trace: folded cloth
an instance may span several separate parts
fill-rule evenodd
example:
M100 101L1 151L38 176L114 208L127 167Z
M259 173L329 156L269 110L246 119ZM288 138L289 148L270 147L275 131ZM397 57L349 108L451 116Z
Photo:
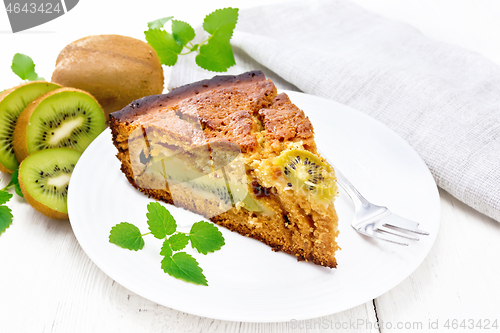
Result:
M335 1L315 0L289 2L242 10L231 42L235 52L236 64L227 73L239 73L253 69L262 69L280 88L296 90L334 100L366 113L384 123L405 139L423 158L439 186L460 200L500 222L500 67L479 54L445 43L431 40L409 25L380 17L348 1L342 0ZM169 88L201 79L212 77L214 73L197 68L193 59L179 57L181 63L173 67Z

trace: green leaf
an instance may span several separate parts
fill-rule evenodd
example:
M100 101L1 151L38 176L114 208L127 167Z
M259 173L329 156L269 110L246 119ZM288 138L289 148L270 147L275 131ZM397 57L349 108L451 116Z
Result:
M178 44L184 46L189 42L194 39L195 35L195 31L194 30L188 23L181 21L177 20L173 20L172 23L172 33L175 40Z
M209 40L208 44L202 45L199 50L199 54L197 55L195 60L198 65L199 66L207 70L217 72L225 72L231 66L235 65L235 61L233 53L231 46L228 41L221 39L213 38Z
M208 286L207 280L203 274L203 270L199 266L198 262L190 255L184 252L179 252L170 257L165 257L161 262L161 266L165 273L166 273L173 277L189 282L196 284Z
M148 23L148 28L153 29L158 29L163 28L164 24L173 18L173 16L171 16L162 18L149 22Z
M140 231L135 225L126 222L122 222L111 228L109 239L110 243L115 244L123 248L136 251L142 249L145 244Z
M173 66L177 62L178 54L181 53L183 46L178 44L174 39L173 35L163 30L157 29L150 29L147 31L145 31L145 36L147 41L153 48L156 52L162 64L169 66Z
M173 251L179 251L183 249L187 246L188 243L190 238L187 235L182 233L178 233L171 236L168 240Z
M199 253L207 254L209 252L214 252L222 247L225 243L224 239L222 234L214 224L203 221L199 221L201 222L194 223L191 229L189 236L193 248L197 249Z
M171 257L173 253L168 239L166 239L163 243L160 253L160 255L167 257Z
M216 10L205 17L203 24L203 29L215 37L222 39L228 42L231 38L238 19L238 8L225 8Z
M154 236L159 239L162 239L169 235L173 234L176 230L177 226L175 220L168 210L158 202L152 202L147 205L148 213L146 214L148 221L149 229Z
M0 191L0 205L4 205L5 204L11 199L13 195L10 193L6 191Z
M28 56L20 53L16 53L13 58L11 68L13 72L17 75L23 80L35 81L38 80L44 80L36 74L35 69L35 65L32 59Z
M9 207L5 206L0 206L0 236L12 223L13 215L11 214L11 210Z
M21 197L25 197L24 196L21 190L18 177L19 169L17 169L12 173L11 178L11 183L14 184L14 188L17 195Z

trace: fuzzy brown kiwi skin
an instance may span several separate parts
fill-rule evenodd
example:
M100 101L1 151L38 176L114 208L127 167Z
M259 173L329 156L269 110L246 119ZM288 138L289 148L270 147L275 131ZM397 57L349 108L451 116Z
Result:
M28 126L31 116L40 103L46 98L55 94L68 91L71 92L80 92L88 95L93 98L95 102L99 104L97 100L91 95L87 92L79 89L66 87L64 88L60 88L49 92L41 96L37 99L28 105L23 111L18 118L14 131L14 138L13 142L14 146L14 152L17 159L20 164L24 159L30 155L28 150L27 143L27 130Z
M118 35L99 35L95 36L89 36L75 41L67 45L60 53L56 61L56 66L52 76L52 81L65 86L82 89L94 95L103 107L107 119L108 114L121 109L134 100L151 95L161 94L163 90L164 77L161 63L155 51L149 44L134 38Z
M1 93L0 94L0 104L4 98L16 89L19 87L15 87L6 90ZM11 170L7 168L0 163L0 171L5 173L12 174L13 170Z
M38 211L48 217L60 220L64 220L69 218L68 213L57 211L39 202L30 195L25 186L21 178L21 172L19 172L18 179L20 186L22 192L24 197L29 204ZM23 161L20 165L19 170L21 171L23 165Z

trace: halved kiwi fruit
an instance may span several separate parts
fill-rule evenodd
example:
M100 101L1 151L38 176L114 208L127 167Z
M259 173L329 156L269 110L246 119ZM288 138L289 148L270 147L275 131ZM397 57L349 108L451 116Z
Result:
M308 151L300 149L292 149L282 152L272 163L280 167L287 181L287 186L293 190L308 194L321 201L330 202L337 193L337 187L336 180L333 168L325 161L318 156Z
M13 135L16 122L19 116L29 103L48 92L61 87L59 85L43 81L36 81L23 84L5 91L0 94L0 171L11 173L16 170L19 164L15 156L13 142Z
M105 129L105 123L103 110L93 96L84 91L72 88L62 88L52 91L38 98L25 109L18 118L14 133L14 152L19 162L34 152L48 148L65 147L73 147L81 152Z
M73 170L77 162L81 155L80 151L70 148L55 148L53 149L47 149L37 152L23 160L19 168L19 181L22 192L25 198L32 207L49 217L59 219L68 219L67 197L69 181Z

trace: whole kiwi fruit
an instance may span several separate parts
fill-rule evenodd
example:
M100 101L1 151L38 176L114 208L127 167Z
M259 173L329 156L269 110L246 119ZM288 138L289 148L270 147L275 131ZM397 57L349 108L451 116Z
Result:
M56 66L52 76L52 81L64 86L78 88L88 92L96 98L103 108L106 116L110 113L121 109L134 100L150 95L161 94L163 90L164 77L162 66L156 53L150 45L140 40L120 35L97 35L83 38L70 43L60 52L56 61Z

